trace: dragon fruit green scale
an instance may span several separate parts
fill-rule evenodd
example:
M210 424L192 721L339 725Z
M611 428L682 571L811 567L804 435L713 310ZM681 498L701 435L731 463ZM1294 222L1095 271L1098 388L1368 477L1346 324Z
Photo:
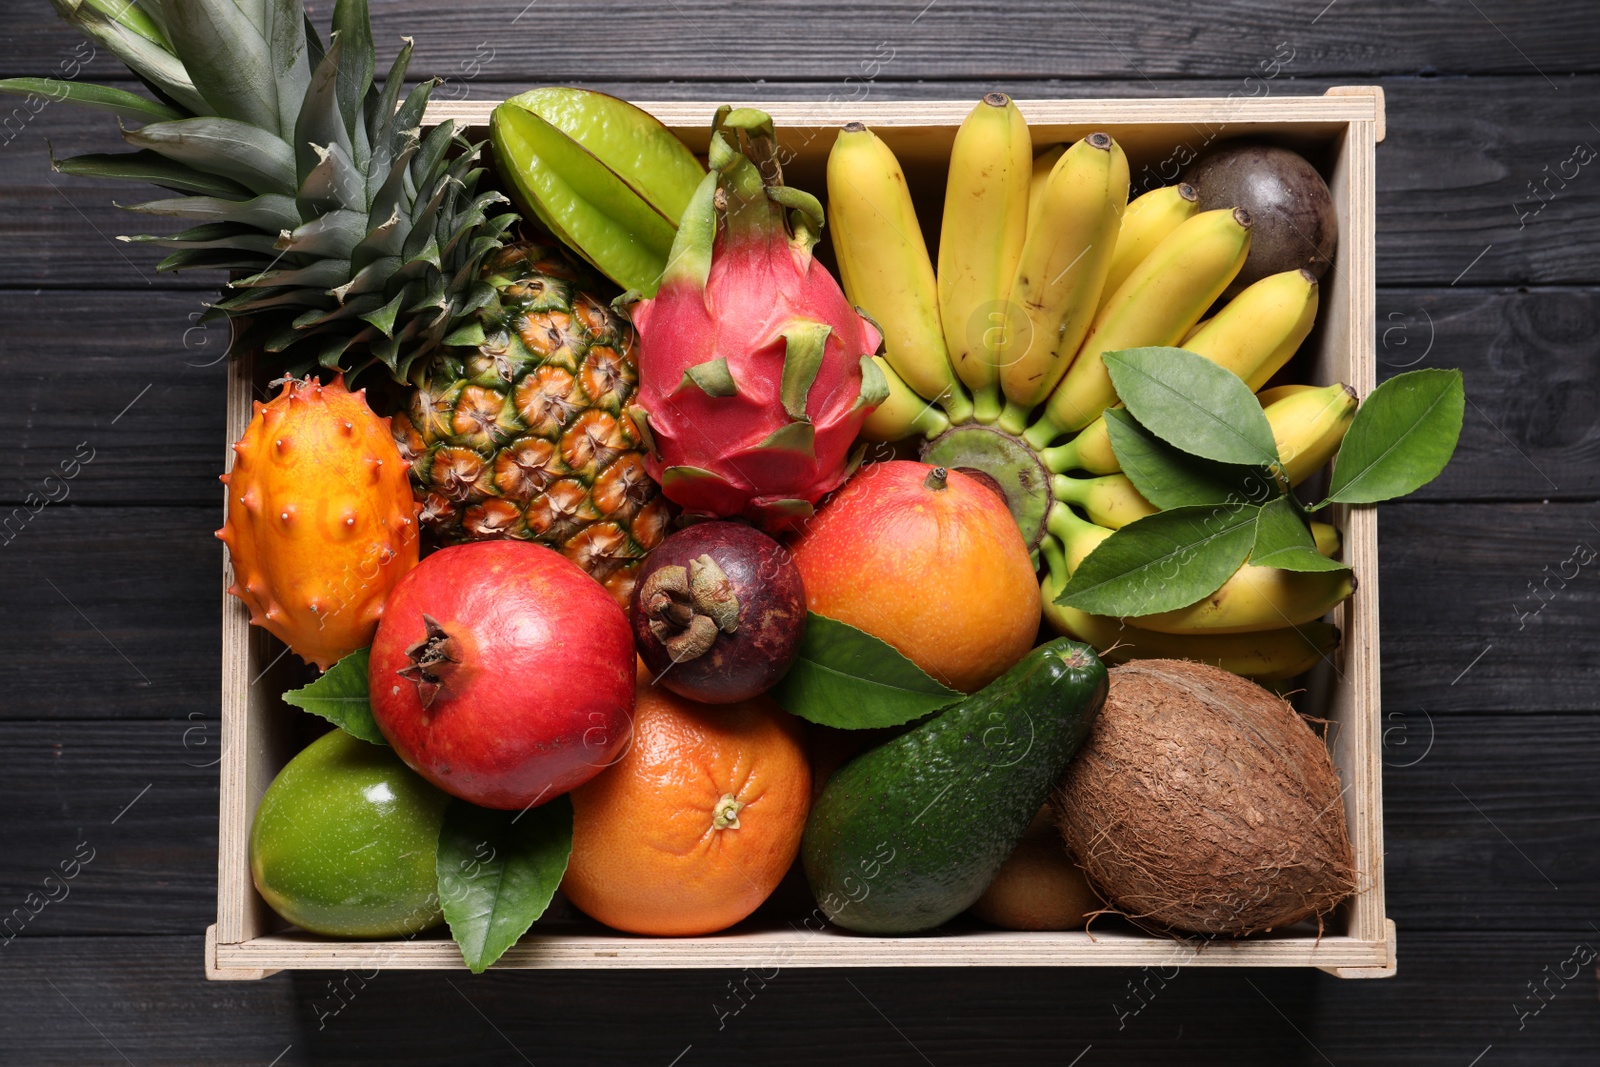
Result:
M760 110L721 108L714 119L709 154L710 170L684 212L657 295L633 305L632 316L639 333L639 389L632 413L650 443L645 468L689 515L747 519L773 532L804 522L822 496L840 486L852 468L852 448L865 417L887 396L887 383L870 358L880 348L881 334L846 299L837 281L811 254L824 222L821 206L811 195L782 185L772 120Z

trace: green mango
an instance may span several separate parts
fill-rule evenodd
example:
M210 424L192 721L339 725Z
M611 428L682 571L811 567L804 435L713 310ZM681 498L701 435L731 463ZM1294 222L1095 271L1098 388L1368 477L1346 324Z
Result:
M413 933L438 924L443 919L437 888L437 847L444 811L450 798L407 768L390 748L365 742L336 729L313 742L291 760L268 787L255 816L249 846L251 873L260 894L281 917L311 932L339 937L381 938Z
M499 167L524 211L533 215L559 239L624 288L653 296L670 253L679 217L706 172L680 140L646 112L614 97L577 89L551 88L531 91L498 105L491 118L491 139Z

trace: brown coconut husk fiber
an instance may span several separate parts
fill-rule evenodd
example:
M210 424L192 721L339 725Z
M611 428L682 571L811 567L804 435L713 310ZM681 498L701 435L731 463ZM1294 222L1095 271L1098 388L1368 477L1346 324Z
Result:
M1090 735L1051 800L1065 842L1114 909L1142 926L1201 934L1240 935L1269 931L1329 911L1355 889L1355 874L1339 779L1324 742L1287 702L1254 683L1213 666L1176 660L1139 660L1111 670L1109 695Z

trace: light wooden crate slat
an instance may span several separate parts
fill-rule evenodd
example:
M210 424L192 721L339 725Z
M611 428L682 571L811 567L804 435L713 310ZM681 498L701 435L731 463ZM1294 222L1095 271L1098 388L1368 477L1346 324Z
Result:
M1321 935L1307 928L1239 941L1194 946L1130 933L971 931L952 936L872 938L795 927L701 938L662 939L586 934L530 934L496 965L508 968L635 968L947 966L1314 966L1344 977L1380 977L1395 973L1395 931L1384 910L1379 688L1377 522L1374 510L1340 508L1334 516L1345 531L1343 557L1361 578L1357 594L1334 614L1346 637L1335 661L1319 668L1307 686L1322 697L1311 709L1328 720L1330 748L1344 784L1346 815L1360 877L1359 888ZM1195 149L1240 133L1274 136L1327 154L1329 183L1342 228L1335 266L1323 281L1320 341L1311 364L1315 381L1349 383L1365 396L1375 385L1374 324L1374 144L1383 137L1382 89L1352 85L1320 97L1019 101L1038 145L1057 143L1106 127L1126 149L1136 176L1142 167L1164 168L1177 144ZM250 821L261 793L289 756L286 717L272 669L282 647L248 623L239 601L223 596L223 732L217 924L207 931L207 975L219 979L254 979L281 969L457 968L463 965L453 942L436 937L394 942L339 942L286 932L252 889L246 856ZM785 165L794 184L821 191L823 167L835 127L851 119L870 123L899 155L921 199L942 186L943 167L957 128L972 106L966 101L756 104L772 114L794 159ZM641 103L696 149L704 150L713 102ZM249 357L235 360L229 374L229 441L243 434L259 384ZM479 130L488 123L492 102L435 102L426 114L429 125L449 119Z

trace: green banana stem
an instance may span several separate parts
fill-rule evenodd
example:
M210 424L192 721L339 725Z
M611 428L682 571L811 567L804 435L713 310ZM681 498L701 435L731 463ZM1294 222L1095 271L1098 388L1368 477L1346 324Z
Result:
M1087 486L1087 480L1073 478L1060 474L1055 474L1051 480L1053 492L1058 501L1064 501L1082 504Z
M1002 430L1015 436L1021 436L1026 428L1033 409L1008 399L998 416L997 423Z
M1071 577L1062 546L1053 535L1047 535L1041 542L1039 550L1048 570L1047 583L1057 595Z
M1069 544L1088 527L1095 525L1077 515L1068 504L1059 499L1051 506L1046 523L1049 534L1064 544ZM1062 480L1058 477L1055 481Z
M1056 424L1047 412L1040 417L1037 422L1020 432L1022 439L1037 451L1042 453L1051 447L1052 442L1067 432L1065 428Z
M989 425L997 422L1003 412L1001 395L997 382L990 382L972 390L973 419L981 424Z
M1041 461L1052 474L1063 475L1068 471L1079 468L1079 459L1075 439L1058 446L1049 447L1038 452Z

